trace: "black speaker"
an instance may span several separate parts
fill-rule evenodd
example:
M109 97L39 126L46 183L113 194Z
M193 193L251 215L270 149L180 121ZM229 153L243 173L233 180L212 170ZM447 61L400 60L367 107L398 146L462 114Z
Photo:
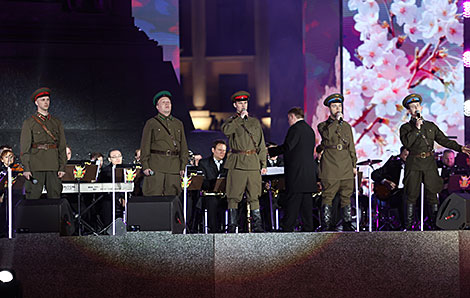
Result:
M444 230L457 230L464 229L470 225L470 194L466 193L452 193L441 205L438 212L436 222L436 226Z
M60 233L60 235L73 235L75 228L73 213L69 203L66 199L39 199L37 200L23 200L18 203L15 213L15 229L17 233Z
M184 219L182 209L181 202L178 196L153 196L151 197L133 197L129 199L127 211L128 212L127 225L129 231L170 231L174 234L181 234L184 229Z

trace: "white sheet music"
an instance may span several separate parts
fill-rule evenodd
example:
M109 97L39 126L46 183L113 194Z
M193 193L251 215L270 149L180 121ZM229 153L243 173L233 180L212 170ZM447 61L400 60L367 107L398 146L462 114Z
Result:
M267 167L267 173L264 175L283 175L284 173L284 167Z

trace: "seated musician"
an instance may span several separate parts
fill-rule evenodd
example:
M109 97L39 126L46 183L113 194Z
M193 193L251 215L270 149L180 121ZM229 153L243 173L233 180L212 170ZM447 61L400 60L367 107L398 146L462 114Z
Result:
M401 227L404 227L404 222L405 218L404 213L405 204L403 188L399 188L400 184L400 179L403 179L402 174L405 164L409 152L403 145L400 149L400 154L396 156L391 156L388 160L382 167L377 169L372 172L371 177L375 184L374 191L377 198L383 201L390 201L390 208L397 208L399 213Z
M92 152L90 155L90 161L95 163L98 166L97 173L98 176L103 166L104 161L104 157L103 157L102 153L98 152Z
M209 157L201 159L198 163L198 168L204 173L204 179L202 187L203 191L212 192L218 178L227 177L227 171L224 167L227 146L224 140L216 140L213 144L211 150L213 154ZM208 224L209 232L214 233L223 232L223 227L225 219L225 211L227 208L227 201L219 196L208 196L203 199L203 209L208 209Z
M66 145L66 155L67 161L71 160L72 158L72 150L70 146L68 145Z
M448 189L449 177L455 175L460 170L459 168L455 163L455 155L454 151L447 149L443 152L443 154L439 163L438 164L441 169L441 175L440 175L443 180L444 184L443 189L439 195L439 199L442 203L444 199L448 197L450 193L449 193Z
M23 172L23 168L20 164L15 162L15 156L11 149L7 148L3 148L2 152L0 154L0 181L3 185L1 186L7 186L8 167L10 167L12 171L12 178L15 179ZM0 194L0 237L6 237L8 230L7 206L8 196L8 187L2 188L4 190ZM13 188L12 190L13 206L22 198L23 194L23 189Z
M284 166L284 162L281 156L275 156L273 157L269 156L269 152L267 158L267 167L282 167ZM277 144L271 142L267 142L266 145L267 148L277 147Z
M111 149L108 153L108 158L109 164L103 167L98 177L97 183L112 183L112 173L113 165L121 165L123 160L121 151L117 149ZM98 213L102 222L105 228L112 223L112 198L110 193L103 198L99 207ZM119 205L123 206L125 202L124 201L124 193L116 193L116 199L121 204L116 204L118 214L122 212L122 210ZM119 217L119 215L116 216Z

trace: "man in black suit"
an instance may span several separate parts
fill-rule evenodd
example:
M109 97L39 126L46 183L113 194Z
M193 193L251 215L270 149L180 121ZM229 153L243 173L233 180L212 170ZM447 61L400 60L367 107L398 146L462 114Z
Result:
M213 192L217 178L227 177L227 171L224 167L227 146L224 140L216 140L212 146L212 155L207 158L201 159L198 164L199 169L202 171L205 177L203 182L202 189L209 192ZM206 196L204 199L203 204L208 211L208 223L209 231L213 233L221 232L221 227L224 221L224 212L227 207L227 201L218 196Z
M283 219L283 231L293 231L296 220L300 211L303 225L302 231L313 231L313 218L312 214L313 204L312 193L317 191L316 176L314 164L315 134L311 127L304 121L304 113L302 109L298 107L294 107L288 111L288 121L290 126L283 144L277 147L269 148L269 156L275 156L280 154L284 155L285 172L287 203L287 212Z

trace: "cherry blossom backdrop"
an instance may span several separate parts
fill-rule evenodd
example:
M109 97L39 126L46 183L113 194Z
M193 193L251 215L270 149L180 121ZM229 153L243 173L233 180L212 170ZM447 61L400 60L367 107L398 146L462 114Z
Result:
M401 105L402 100L408 93L415 92L421 94L424 100L423 115L425 119L436 122L447 135L457 137L460 143L464 143L464 118L463 114L464 88L464 73L462 60L463 42L463 24L460 1L434 0L343 0L343 12L342 69L345 118L353 127L359 161L366 158L378 158L386 160L390 155L398 153L401 144L399 138L399 127L409 119L407 112ZM319 106L311 118L313 127L328 117L328 109ZM340 80L334 85L327 85L319 100L326 95L341 89ZM336 77L341 77L340 54L336 59Z

